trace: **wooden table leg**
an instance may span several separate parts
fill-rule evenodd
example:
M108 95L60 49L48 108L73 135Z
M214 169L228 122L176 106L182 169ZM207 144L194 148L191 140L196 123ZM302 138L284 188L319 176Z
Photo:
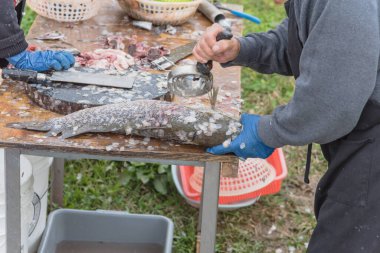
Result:
M16 149L10 149L6 148L4 157L5 163L5 182L6 204L6 237L7 253L21 253L21 207L20 184L20 150Z
M50 202L51 200L51 204L56 205L59 207L63 207L63 202L64 182L64 158L54 158L52 166L52 180L51 197Z
M218 207L220 178L221 164L217 162L206 162L203 179L202 199L201 203L198 226L198 231L200 227L200 244L198 249L200 253L214 253L215 251L217 220Z

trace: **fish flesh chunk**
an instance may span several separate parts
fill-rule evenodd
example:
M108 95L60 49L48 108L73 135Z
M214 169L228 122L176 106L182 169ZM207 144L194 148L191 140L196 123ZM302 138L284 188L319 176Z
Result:
M125 72L129 67L135 64L133 57L123 51L114 49L97 49L92 52L86 52L82 53L76 58L76 62L77 66L87 67L91 68L100 69L105 69L110 70L114 69L121 73Z
M62 117L55 118L45 121L39 121L12 123L8 124L7 127L40 131L46 131L48 136L56 136L60 134L62 138L67 138L86 133L116 132L166 140L170 140L186 144L193 144L208 147L217 145L222 143L228 139L233 139L241 132L241 125L239 120L230 117L216 111L204 108L194 108L180 105L164 101L148 100L133 101L107 105L85 109L72 113Z

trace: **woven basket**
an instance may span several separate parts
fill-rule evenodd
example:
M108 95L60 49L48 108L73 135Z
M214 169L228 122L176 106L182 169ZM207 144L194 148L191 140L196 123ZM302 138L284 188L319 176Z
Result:
M255 158L257 159L248 159L244 162L240 161L239 164L239 174L237 178L221 177L220 184L220 191L219 195L222 197L231 197L238 196L250 193L263 188L272 182L276 176L276 172L274 167L269 164L266 160ZM195 167L194 172L189 181L190 185L196 192L200 194L202 190L203 176L203 167Z
M184 23L190 19L195 13L201 1L202 0L195 0L187 2L160 2L148 0L117 0L122 9L127 12L128 15L133 18L139 20L149 21L156 25L167 25L165 24L178 25Z
M97 14L99 9L100 4L100 0L28 0L28 4L32 10L42 16L62 22L75 22L89 19Z
M287 168L282 149L276 149L272 155L265 160L257 159L248 159L244 162L239 162L239 173L238 178L225 178L221 176L220 184L219 203L222 204L229 204L244 201L262 196L276 193L280 191L283 179L287 176ZM201 193L203 177L203 168L188 166L179 166L181 183L183 187L183 191L187 198L195 201L199 201L201 197ZM273 170L275 170L275 176L273 179Z
M193 199L189 197L184 193L180 177L180 170L176 165L172 165L171 167L171 171L173 182L178 192L185 200L188 204L196 208L199 208L201 204L200 199L196 200ZM219 198L219 202L218 209L220 211L230 211L245 207L250 206L256 203L259 199L259 197L255 198L253 198L239 202L226 204L221 204Z

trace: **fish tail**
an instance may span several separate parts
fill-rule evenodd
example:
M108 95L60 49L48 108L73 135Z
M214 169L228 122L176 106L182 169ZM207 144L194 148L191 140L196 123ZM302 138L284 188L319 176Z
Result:
M6 126L6 127L19 129L26 129L40 131L49 131L51 127L48 123L47 121L32 121L28 122L20 122L8 123Z

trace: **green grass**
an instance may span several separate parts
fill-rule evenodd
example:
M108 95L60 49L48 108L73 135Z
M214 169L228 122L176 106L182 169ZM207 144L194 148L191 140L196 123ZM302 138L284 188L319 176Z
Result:
M69 208L85 209L89 210L102 209L122 210L134 213L147 213L164 215L172 219L175 224L174 252L181 253L194 252L197 217L198 213L196 209L189 207L179 195L170 179L169 167L149 164L81 160L66 162L65 193L65 206ZM304 185L303 179L306 151L305 147L284 147L289 175L283 184L282 190L279 194L263 197L253 206L236 211L220 213L218 223L217 252L224 253L272 253L279 249L284 253L289 252L305 252L305 245L308 241L315 223L312 211L313 196L316 183L326 166L322 158L319 148L314 149L313 155L310 185ZM245 101L244 110L248 112L261 114L269 113L278 105L286 103L291 97L294 90L294 82L292 78L275 75L262 75L246 68L242 72L243 97ZM282 6L275 5L272 0L236 0L232 2L244 5L245 11L259 17L262 21L261 25L245 22L244 33L265 31L274 27L281 21L285 14ZM26 33L33 21L35 14L27 9L22 25ZM272 233L268 233L272 225L277 228Z
M21 26L21 27L24 31L25 34L27 34L34 20L37 15L35 12L34 12L27 6L25 10L25 14L22 21Z

